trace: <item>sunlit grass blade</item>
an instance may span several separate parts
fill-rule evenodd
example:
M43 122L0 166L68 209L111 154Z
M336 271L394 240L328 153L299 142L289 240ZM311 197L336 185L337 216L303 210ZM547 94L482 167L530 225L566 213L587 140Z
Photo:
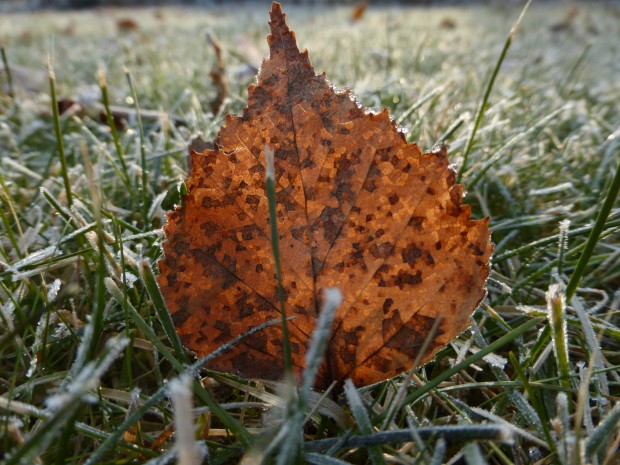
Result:
M454 121L436 141L433 145L436 146L444 143L452 137L452 136L465 121L466 117L462 115Z
M553 243L557 243L561 236L561 232L541 239L539 239L514 249L509 250L493 257L493 263L499 263L507 259L523 253L535 251ZM567 239L584 235L589 235L592 230L592 225L587 225L579 228L571 229L565 233ZM620 219L618 219L620 212L616 213L612 212L609 217L606 223L606 228L611 229L620 226Z
M303 403L307 401L316 378L320 366L323 361L329 338L331 334L332 326L335 315L338 308L342 303L342 293L336 288L327 288L324 293L324 304L321 310L306 353L306 361L303 376L303 382L300 392L300 396Z
M131 93L137 117L137 123L139 131L140 141L140 165L139 190L140 194L142 219L145 225L149 223L148 212L149 208L148 195L149 195L148 182L147 159L146 154L146 141L141 112L136 89L130 72L126 68L125 73L126 77Z
M275 265L278 297L282 322L283 343L283 352L285 375L285 379L292 380L292 362L290 340L286 313L282 280L280 254L277 221L276 204L275 178L274 155L273 150L269 147L265 145L265 155L266 169L265 173L266 187L266 193L269 205L269 214L272 249Z
M168 383L168 388L173 405L174 420L175 428L175 441L178 461L178 465L199 465L202 463L203 455L202 449L195 438L195 420L193 410L192 381L191 376L184 374Z
M131 191L131 184L126 162L116 125L110 106L107 83L104 71L101 68L98 72L99 84L101 92L101 96L106 116L106 121L112 135L112 138L116 152L121 168L123 184Z
M73 196L68 171L68 166L65 152L61 127L59 109L56 88L56 77L50 62L48 76L50 89L52 110L53 122L54 130L56 138L56 146L59 159L61 166L61 170L66 196L67 204L70 208L73 203Z
M566 297L567 301L571 301L576 291L578 286L584 275L595 248L605 228L605 224L614 206L620 190L620 163L618 163L614 177L606 193L604 202L597 215L594 226L591 231L583 251L567 285L566 290Z
M6 52L5 47L0 47L0 53L6 76L7 84L7 93L10 97L14 99L15 95L13 84L13 80L11 68L9 67L8 60Z
M481 167L477 168L471 179L467 183L468 189L473 189L486 176L489 169L503 159L506 153L520 142L531 138L534 133L538 132L547 126L563 112L566 111L564 107L555 109L548 114L542 117L536 121L528 125L527 130L520 132L516 134L495 151L494 155L485 161Z
M460 371L468 367L472 364L481 359L486 355L494 352L501 347L520 336L540 323L542 319L534 318L527 321L479 351L469 357L462 362L443 372L441 374L429 381L423 386L416 389L405 399L404 403L412 403L431 390L435 388L442 382L448 379Z
M105 285L107 289L115 300L129 315L132 321L143 334L155 347L158 351L175 369L179 373L183 372L185 368L157 336L154 330L147 323L131 303L126 299L121 290L111 278L106 278Z
M165 333L176 353L183 363L188 363L188 359L172 320L170 314L167 309L154 275L150 264L146 259L139 263L139 268L140 275L151 298L152 303L161 323Z
M555 356L560 376L560 384L569 391L571 388L570 373L566 321L564 315L566 308L563 294L559 285L555 284L550 286L546 296L547 301L548 319L551 327L551 331Z
M2 193L0 200L3 206L0 210L1 217L4 228L4 232L9 239L15 253L17 254L18 258L23 258L23 253L17 236L15 233L14 228L18 231L19 235L23 235L23 230L22 230L15 206L15 204L11 197L10 193L2 172L0 172L0 186L2 189ZM11 218L13 219L14 225L11 224ZM3 255L6 255L3 249Z
M474 125L468 139L462 156L463 160L457 174L456 182L460 183L463 175L468 167L468 161L475 139L477 133L485 113L491 92L494 86L495 82L505 58L512 44L513 39L530 4L532 0L528 0L515 23L511 29L505 42L503 48L487 83L484 93L477 110L474 120Z
M95 217L97 244L98 249L96 275L96 296L92 311L92 317L93 329L88 358L91 359L95 356L103 330L103 323L105 303L105 290L104 281L107 275L105 259L107 251L105 245L104 232L101 213L102 207L102 195L99 187L95 182L92 164L90 158L87 145L83 142L80 146L81 152L83 159L86 176L88 181L92 204Z
M446 86L437 87L430 92L422 97L418 100L406 110L402 114L396 121L396 125L401 125L409 116L427 102L433 98L438 94L443 91Z

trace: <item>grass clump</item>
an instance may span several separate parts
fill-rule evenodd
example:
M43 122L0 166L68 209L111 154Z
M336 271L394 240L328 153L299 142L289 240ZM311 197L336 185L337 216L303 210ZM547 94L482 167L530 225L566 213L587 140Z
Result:
M208 358L192 363L177 338L153 277L167 204L179 197L187 167L187 142L197 135L212 140L226 112L238 113L245 103L247 86L266 51L266 12L244 7L213 9L102 10L67 14L4 15L0 20L3 65L0 115L0 461L7 463L165 463L169 461L221 463L254 462L361 463L511 463L610 464L618 462L620 373L618 308L620 304L619 188L620 84L617 79L617 8L595 4L569 14L564 6L533 5L513 39L480 113L483 92L519 11L506 8L371 8L359 23L348 22L349 9L289 9L289 20L301 43L309 47L316 70L325 70L337 85L349 85L365 105L378 109L385 105L423 148L444 139L466 186L475 217L490 216L496 245L488 298L475 315L472 328L412 375L365 388L348 385L340 399L323 398L305 387L301 390L245 382L203 370ZM217 59L205 38L206 29L223 47L230 93L217 113L207 110L217 93L208 76ZM134 17L139 29L117 32L117 19ZM183 417L192 424L189 430L178 425ZM314 343L319 358L322 332ZM195 422L185 413L193 405Z

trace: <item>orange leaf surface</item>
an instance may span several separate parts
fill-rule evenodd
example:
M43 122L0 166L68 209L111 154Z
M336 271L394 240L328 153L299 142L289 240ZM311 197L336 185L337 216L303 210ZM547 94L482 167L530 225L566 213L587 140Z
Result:
M469 326L469 317L485 295L484 284L489 272L488 262L492 252L488 220L471 221L469 207L461 204L463 187L455 184L455 172L449 168L445 148L423 155L416 144L408 144L386 111L369 113L346 92L336 92L323 74L315 75L306 51L300 52L279 5L274 3L271 12L270 57L261 64L257 83L249 88L248 104L241 117L228 115L212 150L192 154L192 169L182 206L169 214L163 246L165 258L159 261L159 284L184 345L203 356L259 324L279 317L275 268L270 239L268 204L265 192L265 146L275 152L277 218L287 315L296 317L289 321L294 369L298 372L303 368L306 347L320 308L323 288L340 287L344 300L337 314L327 356L316 383L317 389L350 378L359 386L384 380L410 369L436 319L442 319L420 363L428 362L437 351ZM280 380L283 374L281 327L273 326L259 332L213 362L207 367L249 378Z

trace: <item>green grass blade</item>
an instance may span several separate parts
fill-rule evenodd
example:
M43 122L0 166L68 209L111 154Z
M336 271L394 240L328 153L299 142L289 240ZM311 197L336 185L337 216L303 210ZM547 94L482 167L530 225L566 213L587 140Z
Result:
M142 220L145 225L150 223L148 216L148 211L149 207L148 196L149 191L148 186L148 179L146 149L146 141L143 124L141 111L136 90L133 81L130 71L125 69L126 78L131 92L136 113L140 139L140 162L141 172L139 193L140 191Z
M13 99L15 95L13 84L12 72L9 66L5 48L0 46L0 53L6 75L7 83L7 92L9 96Z
M327 347L332 328L333 323L336 312L342 303L342 293L336 288L329 288L324 291L324 304L321 310L306 353L305 362L305 367L303 373L303 383L300 392L300 397L303 405L307 400L324 357Z
M518 142L530 139L534 133L539 131L548 125L561 114L566 110L562 107L552 111L536 121L528 125L528 129L518 133L510 139L500 148L496 152L492 157L485 161L483 165L478 169L476 171L471 179L467 183L468 189L473 189L484 177L489 169L501 160L510 149L517 145Z
M516 356L511 352L509 354L509 358L514 369L517 377L521 382L528 395L530 401L533 406L538 418L548 444L553 451L555 451L555 444L552 439L549 429L549 424L548 417L544 408L539 402L539 398L534 391L525 373Z
M520 326L514 329L500 338L458 364L447 370L417 389L406 398L404 403L412 403L428 392L436 387L442 382L448 379L460 371L468 367L472 364L481 359L486 355L494 352L501 347L510 342L541 323L542 319L538 318L534 318L527 321Z
M415 430L421 439L442 438L452 444L473 441L490 441L509 442L512 438L506 436L506 427L486 424L468 426L459 425L420 427ZM311 441L305 443L305 451L310 452L321 452L329 450L333 453L337 450L411 442L412 436L410 429L395 430L378 432L368 435L355 435Z
M437 146L446 142L456 131L465 121L465 118L462 114L458 119L453 122L446 130L436 141L432 146Z
M285 375L285 379L292 379L292 362L290 340L287 317L285 307L281 268L279 242L277 224L275 178L274 155L273 150L266 145L265 150L266 172L265 170L266 187L266 191L269 207L269 214L272 251L275 263L277 286L277 290L281 316L283 339L283 351Z
M95 218L98 253L97 258L95 298L91 316L92 320L93 328L92 336L88 353L88 359L92 359L96 356L99 343L103 329L104 310L106 305L105 298L105 290L104 281L108 273L106 268L105 257L107 253L105 242L101 211L102 209L102 197L101 192L95 180L92 166L86 145L83 141L80 148L82 153L85 171L89 186Z
M568 74L565 80L559 88L559 92L562 96L566 94L566 90L568 86L575 78L578 72L582 67L588 54L591 49L593 44L591 43L587 43L582 52L577 59Z
M4 227L4 233L8 236L14 251L18 258L23 258L23 254L16 235L10 221L10 217L12 217L14 222L15 228L18 232L21 231L20 223L14 201L12 199L7 185L2 172L0 172L0 186L2 189L2 195L0 199L5 205L4 207L0 209L0 214L2 219L2 223Z
M141 405L119 425L114 430L89 457L84 465L96 465L109 450L121 441L124 433L153 407L159 404L166 394L167 386L161 386L148 400ZM248 448L253 441L247 430L237 423L237 421L212 400L210 394L195 380L193 386L197 397L207 405L213 414L223 422L226 428L233 432L242 445ZM179 363L172 355L169 350L165 349L162 355L170 357L169 361L175 366L179 368L178 374L185 372L195 373L206 364L226 351L236 346L247 337L251 336L267 327L278 323L278 320L265 323L254 328L246 333L223 345L219 349L200 359L185 369ZM155 334L134 309L129 308L129 313L136 317L135 321L141 330L145 329L150 335ZM119 303L124 301L121 290L109 279L107 283L114 298Z
M49 81L52 103L52 110L54 130L56 138L56 145L59 158L61 165L61 172L63 179L67 200L67 204L70 208L73 203L73 197L70 180L68 174L68 167L65 153L61 127L58 102L56 88L56 77L50 63L49 77Z
M100 68L98 74L102 100L106 116L106 121L112 135L112 138L116 152L121 167L122 175L122 179L125 186L129 189L131 189L131 185L126 163L124 154L120 142L119 136L114 119L110 106L107 83L104 71Z
M127 300L121 290L111 278L106 278L105 285L107 289L117 303L126 311L137 328L143 333L147 340L153 344L158 351L175 369L179 373L183 372L185 368L157 336L153 329L147 323L132 304Z
M561 237L561 233L560 233L536 240L522 246L507 251L493 257L493 263L500 263L509 258L531 251L542 248L550 244L557 243ZM579 228L571 229L566 232L566 239L588 234L590 234L593 228L590 224ZM606 223L606 228L610 229L615 227L620 226L620 219L618 219L620 212L616 213L611 212L609 219Z
M566 298L569 303L571 301L585 273L588 264L598 241L605 228L605 224L614 206L620 190L620 163L617 165L615 175L609 188L602 206L597 215L594 226L591 231L583 251L567 285L566 290Z
M47 399L48 408L54 413L48 418L42 426L34 430L27 441L12 455L6 463L8 465L27 463L27 460L31 460L38 454L44 451L53 439L63 432L66 427L73 428L74 417L82 405L82 399L98 386L101 378L107 371L112 363L123 350L128 341L123 336L108 340L102 354L92 361L67 384L62 389L59 393Z
M419 99L405 111L402 114L396 121L396 125L401 125L409 116L423 105L428 101L435 97L438 94L444 90L445 86L440 87L436 88L424 96Z
M548 319L550 324L554 350L560 376L560 384L569 391L572 387L571 383L568 351L567 330L565 316L565 305L564 296L560 289L560 285L555 284L550 286L546 296L547 301Z
M457 174L456 182L460 184L463 174L468 166L468 161L475 139L477 133L485 113L490 95L504 60L512 43L513 39L528 8L532 0L528 0L521 12L517 20L511 29L505 42L499 57L489 79L482 99L477 110L474 120L474 125L467 141L463 156L463 160Z
M476 443L469 442L463 449L463 453L465 460L466 465L488 465L488 464L483 455L480 449Z
M596 453L608 442L612 442L614 435L618 435L618 426L620 423L620 403L617 403L612 409L602 420L593 432L588 438L585 443L585 449L586 459L591 460Z
M140 275L150 297L154 308L158 316L166 335L177 355L183 363L188 363L189 361L175 328L173 321L167 309L149 262L143 259L138 266Z
M360 432L365 435L372 435L374 432L368 413L362 401L360 396L352 382L349 379L345 381L344 388L345 394L352 414L355 419ZM369 457L374 465L383 465L386 463L383 457L381 449L376 446L369 446L368 449Z
M435 445L433 454L430 461L429 465L441 465L444 463L444 459L447 447L446 442L443 438L440 438Z
M56 412L50 417L39 427L28 436L28 440L17 450L13 453L8 455L7 459L2 463L5 465L20 465L26 463L36 463L35 458L39 459L38 455L46 449L54 438L62 432L66 423L78 410L81 406L81 402L74 402L69 404L64 408Z

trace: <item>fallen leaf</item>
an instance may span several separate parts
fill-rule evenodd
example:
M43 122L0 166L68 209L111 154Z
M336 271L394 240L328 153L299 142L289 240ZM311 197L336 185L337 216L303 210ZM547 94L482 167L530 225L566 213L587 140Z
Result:
M448 17L446 17L442 19L440 23L440 27L444 29L451 30L456 28L456 22L452 19Z
M367 0L362 0L355 6L351 14L351 20L355 22L355 21L359 21L364 15L368 6L369 1Z
M131 18L120 18L116 20L116 27L119 32L131 32L139 30L139 25L135 19Z
M277 198L277 221L287 315L293 317L289 322L294 369L298 373L303 369L305 350L320 308L323 288L340 287L344 300L337 314L327 356L315 386L320 389L350 377L356 385L366 385L393 377L412 367L415 359L426 364L437 351L469 326L470 316L485 295L484 284L489 272L488 262L492 252L488 220L471 221L469 207L461 204L463 187L455 184L455 172L449 168L445 147L423 154L416 144L408 144L386 111L370 113L354 100L349 91L336 92L323 74L315 75L306 51L299 52L294 33L287 27L280 5L274 3L271 11L270 58L262 63L256 84L249 87L248 104L241 116L228 115L212 150L192 154L192 167L183 204L168 215L163 246L165 258L159 261L159 285L183 343L201 357L266 321L279 318L274 262L270 239L268 203L265 193L265 147L274 151ZM281 328L274 325L250 337L208 365L212 369L251 378L278 380L283 376ZM438 328L422 356L417 355L437 319Z

